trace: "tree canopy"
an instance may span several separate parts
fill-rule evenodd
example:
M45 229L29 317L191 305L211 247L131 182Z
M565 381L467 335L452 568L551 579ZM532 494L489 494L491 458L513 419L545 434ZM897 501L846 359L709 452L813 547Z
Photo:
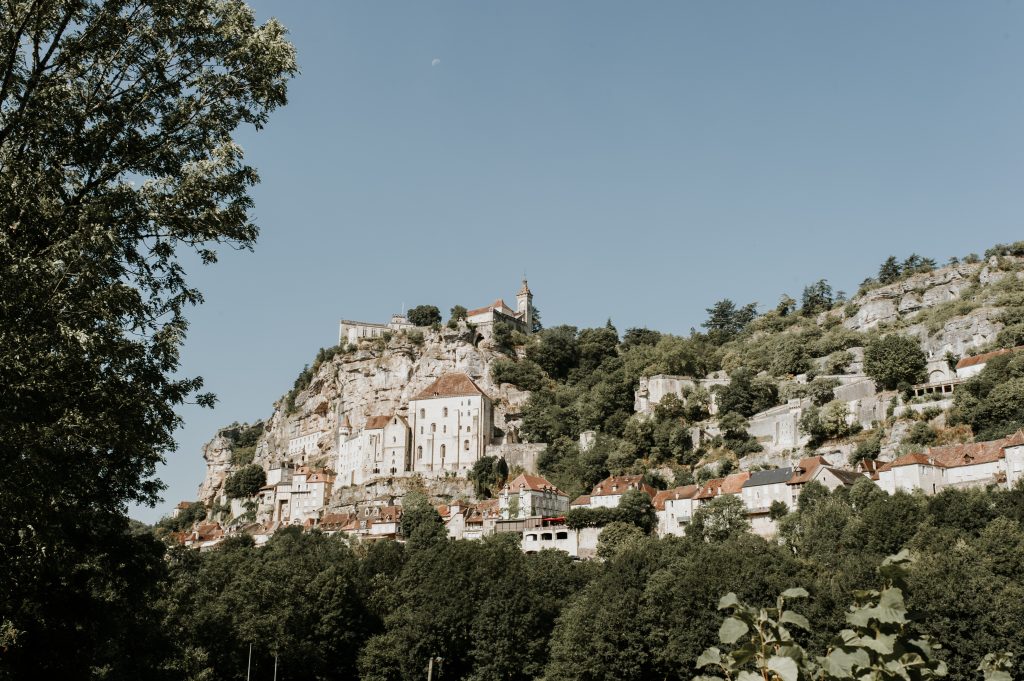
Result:
M64 0L46 3L8 2L0 8L0 313L0 381L4 386L0 449L18 455L6 457L0 488L0 568L7 586L0 594L0 624L18 632L0 662L2 670L44 678L82 678L88 669L106 669L108 678L140 675L115 641L149 611L124 600L146 597L160 570L144 568L153 548L127 531L126 505L155 503L162 486L153 474L164 453L175 449L176 406L191 398L210 405L199 378L178 375L179 352L187 327L184 310L202 300L202 293L190 284L181 260L186 252L204 265L216 261L218 248L251 249L258 231L251 218L250 189L259 179L233 138L239 126L264 127L271 112L286 102L286 82L296 70L294 51L278 21L257 25L251 8L235 0L181 0L143 3ZM140 647L150 626L138 625Z

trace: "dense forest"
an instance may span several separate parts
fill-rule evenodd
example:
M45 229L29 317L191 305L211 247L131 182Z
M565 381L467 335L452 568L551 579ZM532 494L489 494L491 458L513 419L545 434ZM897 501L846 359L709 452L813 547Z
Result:
M705 649L717 644L723 617L716 606L730 592L750 607L773 608L777 596L792 587L804 587L809 596L789 605L809 622L808 631L792 631L809 656L822 656L832 648L860 591L881 586L883 560L907 547L913 557L902 586L908 612L904 640L928 636L941 645L934 656L946 664L950 680L980 679L978 668L989 653L1015 653L1014 676L1024 673L1024 644L1019 631L1024 613L1024 491L945 491L932 497L899 493L891 497L866 480L833 493L813 482L800 497L800 507L781 520L780 542L769 542L748 532L741 514L730 519L726 509L712 510L688 537L659 539L640 531L602 534L602 561L574 561L561 552L521 553L517 535L497 535L482 541L449 541L438 516L424 498L410 499L404 524L408 542L350 543L340 537L291 529L278 531L265 547L255 548L247 537L230 538L214 553L173 548L166 563L156 558L138 569L157 571L160 587L121 630L123 647L149 678L243 679L252 643L253 678L269 678L277 656L279 678L374 679L423 678L430 657L435 657L435 679L690 679L700 673L695 664Z

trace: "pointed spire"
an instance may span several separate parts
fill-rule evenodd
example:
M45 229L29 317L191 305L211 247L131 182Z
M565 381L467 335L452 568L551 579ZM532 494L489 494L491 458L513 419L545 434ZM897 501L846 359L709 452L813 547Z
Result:
M516 296L526 294L533 295L528 286L527 280L524 275L521 288L518 292Z

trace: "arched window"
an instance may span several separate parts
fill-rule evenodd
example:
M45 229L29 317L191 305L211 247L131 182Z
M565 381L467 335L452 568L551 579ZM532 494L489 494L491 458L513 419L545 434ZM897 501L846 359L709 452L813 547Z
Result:
M468 424L466 427L466 431L467 433L470 432L470 427Z
M446 407L444 407L442 411L442 415L443 417L447 417L448 415L448 408Z
M443 443L440 447L440 456L443 460L444 459L446 455L446 447Z
M423 454L423 450L422 446L418 446L417 449L417 459L422 459Z
M470 449L470 444L469 440L465 440L464 443L464 449L465 451L469 451Z
M445 433L447 428L446 424L445 423L442 427L442 432Z
M431 433L436 432L436 423L432 423L431 426Z
M556 539L562 540L564 539L568 539L568 533L563 531L561 532L557 532L556 535Z
M419 416L420 414L420 418L425 418L425 409L421 408L420 411Z

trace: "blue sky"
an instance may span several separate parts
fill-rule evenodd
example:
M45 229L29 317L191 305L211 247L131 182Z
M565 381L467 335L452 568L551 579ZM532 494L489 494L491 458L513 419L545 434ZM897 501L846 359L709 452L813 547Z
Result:
M480 306L500 296L511 299L525 270L546 324L644 326L683 334L704 320L704 309L722 297L772 307L783 292L797 297L803 286L824 276L838 289L853 290L888 255L916 252L941 260L1024 237L1024 174L1024 4L1009 2L551 2L528 1L290 2L252 2L261 20L275 15L290 29L302 72L292 83L289 103L262 132L240 131L239 140L264 180L253 192L262 235L254 253L225 253L217 266L190 268L207 301L193 312L182 372L201 375L220 399L217 409L182 408L186 424L159 475L170 486L157 509L132 509L133 516L153 522L180 499L193 499L204 470L200 447L220 425L265 417L319 347L335 344L339 317L382 321L405 305Z

